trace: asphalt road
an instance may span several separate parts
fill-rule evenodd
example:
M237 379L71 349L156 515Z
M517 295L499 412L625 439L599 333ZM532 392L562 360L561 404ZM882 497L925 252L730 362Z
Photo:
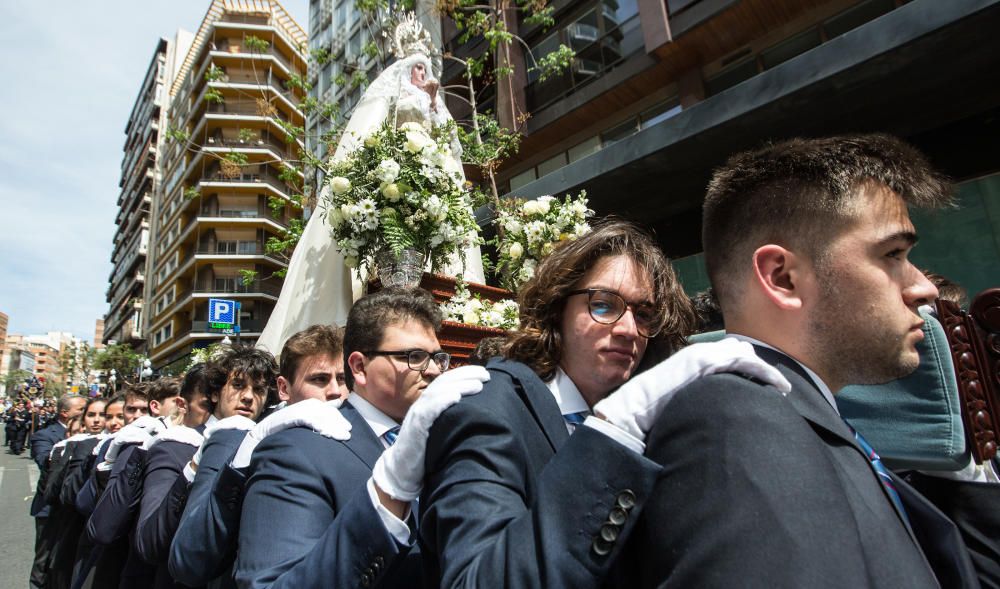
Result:
M35 531L34 520L28 513L38 475L38 469L26 451L20 456L9 454L6 448L0 448L0 588L19 588L27 586L33 555L33 547Z

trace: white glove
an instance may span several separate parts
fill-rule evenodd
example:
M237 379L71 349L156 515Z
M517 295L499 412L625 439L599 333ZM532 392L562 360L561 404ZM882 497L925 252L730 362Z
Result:
M92 456L98 456L103 448L113 439L113 434L106 433L98 434L100 442L96 445L92 451Z
M203 440L203 436L194 429L189 427L174 425L158 435L147 440L143 445L143 449L148 451L156 445L165 441L174 441L183 443L200 449L201 444Z
M462 396L479 393L490 378L489 373L484 367L469 365L446 372L434 380L423 392L420 397L410 408L401 426L396 442L380 456L373 470L373 478L378 488L398 501L412 501L418 497L423 485L425 451L430 428L442 412L459 401Z
M223 419L215 421L204 429L203 440L188 466L191 467L191 476L188 480L193 481L193 475L201 461L203 448L214 433L221 430L235 430L248 431L252 429L256 426L256 422L250 419L240 415L234 415ZM189 474L186 469L185 475Z
M701 377L720 372L737 372L746 374L773 385L786 395L791 389L791 385L778 370L757 357L751 344L732 338L725 338L716 342L692 344L624 384L616 391L596 404L593 409L595 414L642 441L663 410L678 390Z
M143 444L150 438L165 430L166 426L160 419L150 416L142 416L120 430L115 434L111 442L108 451L105 456L105 463L112 464L116 461L118 454L124 446L132 444Z
M238 469L248 467L253 452L257 445L269 435L294 427L308 427L325 437L343 441L350 440L351 424L339 413L340 399L328 402L317 399L308 399L290 405L273 413L256 425L244 439L231 463L232 467Z

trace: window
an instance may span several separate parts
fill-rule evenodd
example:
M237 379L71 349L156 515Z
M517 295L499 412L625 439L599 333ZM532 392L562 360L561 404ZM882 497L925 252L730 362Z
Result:
M541 177L557 170L567 165L566 154L563 152L541 163L537 166L538 176Z
M513 192L528 184L536 179L535 169L533 167L515 176L510 179L510 190Z
M601 138L603 143L603 147L607 147L630 136L638 131L638 119L632 118L602 133Z
M584 141L569 149L567 153L569 162L572 163L600 150L601 148L601 140L600 136L595 136Z
M680 113L682 109L677 99L673 98L644 111L640 115L640 128L643 129L668 119Z

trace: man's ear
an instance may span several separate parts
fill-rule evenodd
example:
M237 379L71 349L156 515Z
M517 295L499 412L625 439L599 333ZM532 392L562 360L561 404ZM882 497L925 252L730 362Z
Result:
M277 376L277 387L279 399L282 401L288 401L290 396L289 392L290 384L286 378L282 376Z
M355 383L364 386L367 382L367 376L365 370L365 357L360 351L354 351L348 356L347 361L348 367L352 374Z
M148 404L149 415L160 416L161 402L154 400L150 400Z
M802 258L792 251L774 244L770 244L759 247L753 254L753 265L754 279L757 289L774 305L782 310L796 310L802 307L802 290L805 268Z

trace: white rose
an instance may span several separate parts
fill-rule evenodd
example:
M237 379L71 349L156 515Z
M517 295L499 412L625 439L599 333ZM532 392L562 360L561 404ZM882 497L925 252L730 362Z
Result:
M391 202L396 202L401 198L401 193L399 187L396 183L390 183L382 186L381 191L383 195Z
M330 179L330 186L332 191L336 194L343 194L351 189L351 183L349 179L341 176L335 176Z
M395 181L400 171L400 165L395 161L391 159L387 159L380 162L375 172L377 177L384 183L391 183Z
M378 145L379 141L378 137L374 134L373 134L366 137L363 144L367 147L372 148Z
M509 247L508 254L512 260L516 260L520 258L523 254L523 248L520 243L515 242Z
M538 210L536 201L530 200L522 203L522 212L527 215L535 214Z
M406 134L406 139L404 147L410 152L415 154L420 152L427 146L432 144L431 140L424 132L408 131Z
M400 125L399 129L405 132L417 132L424 133L424 127L419 123L411 121L412 122L406 122Z
M548 195L540 197L536 200L536 208L538 213L543 215L548 213L550 209L550 201L554 200L554 197Z

